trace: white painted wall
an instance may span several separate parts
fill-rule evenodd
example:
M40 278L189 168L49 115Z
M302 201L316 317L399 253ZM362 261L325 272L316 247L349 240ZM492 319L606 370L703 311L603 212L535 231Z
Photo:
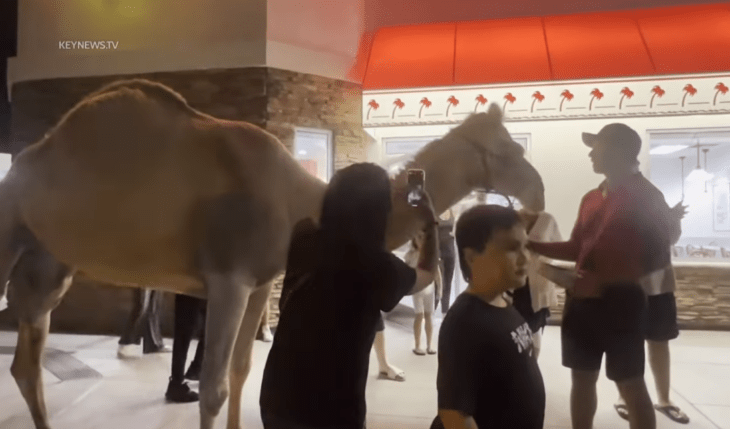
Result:
M364 25L363 1L307 0L192 0L184 2L168 0L84 0L74 1L51 0L43 2L25 1L19 2L18 39L18 55L8 61L8 83L37 79L219 68L233 68L268 65L272 67L346 80L347 74L355 61L359 41ZM59 41L118 41L118 48L107 50L59 50Z
M339 79L348 80L347 75L355 62L361 37L364 29L364 0L267 0L267 66Z
M589 149L581 141L581 132L598 132L604 125L614 122L623 122L635 129L643 138L642 150L639 157L641 172L651 178L651 165L647 130L687 128L718 127L730 124L730 114L723 115L706 115L642 118L567 120L524 122L508 122L506 125L510 133L527 133L531 135L531 149L530 158L532 163L542 176L546 190L546 210L554 215L563 236L568 237L571 231L577 215L581 197L600 183L604 178L594 173L588 158ZM384 157L383 138L434 135L444 135L448 130L450 125L422 125L418 126L382 127L366 129L376 139L379 150L372 153ZM666 197L668 203L672 205L679 201L671 190ZM692 231L691 227L684 226L688 231ZM686 222L691 222L692 218L688 217Z

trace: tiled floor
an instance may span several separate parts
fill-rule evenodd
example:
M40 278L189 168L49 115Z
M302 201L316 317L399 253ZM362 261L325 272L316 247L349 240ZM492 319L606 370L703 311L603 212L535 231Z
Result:
M129 429L198 429L198 404L171 405L165 403L164 396L170 365L170 354L146 356L138 359L120 360L116 357L116 337L57 335L49 339L48 348L70 353L82 364L93 369L77 373L91 378L61 380L44 369L47 402L52 427L56 429ZM730 333L686 331L672 344L673 374L673 399L693 420L687 426L676 424L661 415L657 415L658 428L730 429ZM407 381L402 383L376 379L377 366L374 356L371 362L371 375L367 393L369 411L368 424L369 429L426 429L436 410L435 376L437 365L435 356L420 357L411 353L412 343L408 315L393 314L386 330L389 360L405 370ZM547 404L545 428L570 428L568 396L570 384L568 371L560 365L559 330L555 327L547 327L540 362L547 390ZM0 429L31 429L32 425L27 409L9 372L12 357L8 348L15 345L15 332L0 332ZM255 347L255 362L244 392L244 424L247 429L262 429L257 406L261 375L269 345L257 341ZM628 424L617 416L612 406L617 390L603 377L599 385L599 407L596 418L595 429L628 428ZM216 428L225 428L225 407L218 419ZM648 373L647 381L653 390L653 381ZM190 348L191 358L195 349L194 344Z

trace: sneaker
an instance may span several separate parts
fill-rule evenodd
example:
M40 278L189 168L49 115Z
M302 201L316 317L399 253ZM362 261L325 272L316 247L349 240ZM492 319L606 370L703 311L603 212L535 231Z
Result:
M168 401L176 403L186 403L195 402L199 400L199 394L195 392L190 389L187 383L170 379L170 381L165 396Z
M185 379L193 381L199 381L200 377L201 369L201 365L197 364L193 362L190 366L185 374Z
M118 358L123 359L134 358L139 357L140 353L139 352L139 346L134 344L129 344L125 345L119 345L117 353Z
M8 301L6 297L5 296L1 296L3 297L0 297L0 312L8 308Z

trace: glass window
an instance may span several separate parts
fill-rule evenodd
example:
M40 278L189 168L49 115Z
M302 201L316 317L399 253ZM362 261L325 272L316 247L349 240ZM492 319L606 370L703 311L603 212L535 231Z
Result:
M673 248L674 258L730 258L730 164L730 129L685 129L683 130L672 130L650 131L650 179L663 193L670 207L683 200L688 212L682 222L682 236Z
M295 130L294 155L295 157L305 169L327 183L332 176L333 164L332 132L328 130L310 129L299 128Z

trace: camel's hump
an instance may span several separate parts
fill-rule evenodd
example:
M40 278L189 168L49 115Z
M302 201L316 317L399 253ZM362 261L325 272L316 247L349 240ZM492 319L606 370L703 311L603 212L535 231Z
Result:
M183 96L169 87L161 83L139 78L127 79L115 81L86 96L81 102L93 100L103 95L115 92L122 92L124 89L141 91L145 96L159 101L165 104L170 105L188 112L198 114L199 112L191 107Z

